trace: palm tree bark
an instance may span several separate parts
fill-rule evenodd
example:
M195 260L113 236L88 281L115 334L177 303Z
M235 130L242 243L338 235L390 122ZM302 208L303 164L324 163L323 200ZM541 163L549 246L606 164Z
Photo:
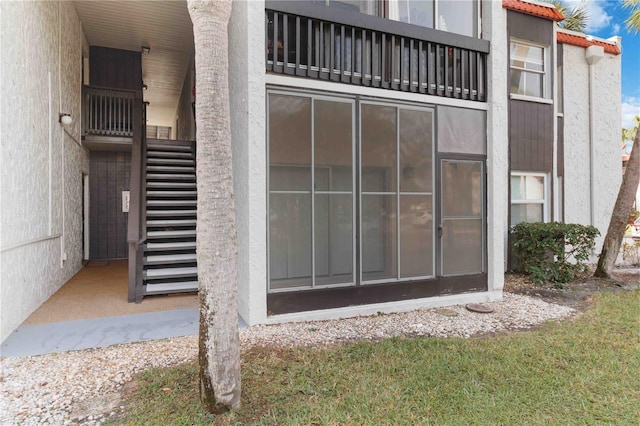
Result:
M195 52L197 92L196 102L197 176L197 235L196 239L200 309L199 352L200 378L200 397L205 409L213 414L240 407L240 351L237 312L237 243L233 186L228 74L228 40L227 29L232 7L231 0L218 1L188 0L188 8L193 25Z
M631 212L640 180L640 131L637 131L635 137L631 153L614 208L597 266L594 276L606 278L611 278L611 273L617 257L620 250L630 212Z

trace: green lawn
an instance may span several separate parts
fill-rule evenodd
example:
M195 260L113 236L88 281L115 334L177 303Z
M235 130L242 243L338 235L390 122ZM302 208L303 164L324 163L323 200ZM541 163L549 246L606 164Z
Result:
M123 424L168 424L172 425L215 424L323 425L344 424L358 425L435 424L576 425L597 424L640 425L640 291L598 295L591 309L577 320L548 324L536 331L510 333L498 337L481 339L395 338L376 343L361 343L324 349L257 349L246 352L242 357L243 409L212 418L199 409L196 364L147 371L138 378L137 390L128 396Z

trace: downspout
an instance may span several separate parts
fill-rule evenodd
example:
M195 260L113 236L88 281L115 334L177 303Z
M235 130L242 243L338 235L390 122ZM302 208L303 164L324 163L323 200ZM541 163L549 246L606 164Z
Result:
M604 47L596 45L590 45L585 52L585 58L588 64L589 74L589 130L590 164L590 225L595 226L595 181L594 177L595 163L595 154L594 127L595 110L594 105L595 101L594 96L594 72L593 67L604 57Z
M66 207L65 168L65 130L61 122L61 129L60 133L61 137L60 141L61 157L61 183L62 203L61 244L61 256L60 267L64 268L64 263L67 259L66 246L66 231L65 227L66 215ZM62 4L58 3L58 93L59 111L63 111L62 102L62 48Z

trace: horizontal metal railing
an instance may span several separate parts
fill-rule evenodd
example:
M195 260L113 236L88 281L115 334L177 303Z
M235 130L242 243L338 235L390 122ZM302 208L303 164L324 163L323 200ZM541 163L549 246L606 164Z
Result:
M136 111L134 101L137 91L125 90L120 90L91 86L83 86L83 110L84 114L83 129L85 135L117 136L118 137L133 137L134 127L134 116Z
M265 13L266 25L266 70L270 72L408 92L412 92L486 102L486 59L489 49L489 42L481 40L361 14L342 13L334 16L328 7L310 5L305 2L268 2Z

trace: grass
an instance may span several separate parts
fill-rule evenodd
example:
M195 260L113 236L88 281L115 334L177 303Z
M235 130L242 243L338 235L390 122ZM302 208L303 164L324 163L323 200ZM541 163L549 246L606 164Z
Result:
M202 424L325 425L458 424L462 425L513 424L541 425L640 424L640 291L598 295L590 310L576 320L549 324L536 331L510 333L487 339L394 338L375 343L360 343L323 349L252 349L242 355L243 408L215 417L201 411L198 398L196 364L183 365L177 368L149 370L138 377L136 389L126 396L126 416L117 424L138 425L146 424L197 425Z

